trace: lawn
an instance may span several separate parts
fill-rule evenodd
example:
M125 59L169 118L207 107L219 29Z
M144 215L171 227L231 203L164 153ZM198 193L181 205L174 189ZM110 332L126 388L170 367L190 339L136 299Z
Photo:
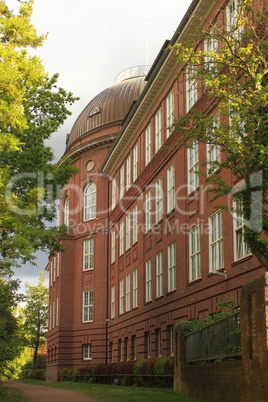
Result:
M73 382L49 382L33 380L23 380L23 382L27 383L66 389L78 391L91 396L101 402L106 402L110 401L119 402L148 402L148 400L152 400L155 402L197 402L199 400L180 395L171 389L153 388L118 386L119 385L96 384L89 384Z
M26 400L23 395L21 391L18 390L13 388L7 387L2 386L1 381L0 382L0 401L3 402L25 402Z

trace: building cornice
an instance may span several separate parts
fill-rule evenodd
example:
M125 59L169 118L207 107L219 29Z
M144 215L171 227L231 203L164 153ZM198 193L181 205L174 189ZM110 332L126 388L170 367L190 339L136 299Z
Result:
M174 72L178 68L178 64L175 49L168 48L179 42L183 42L197 31L197 29L203 25L207 17L217 2L217 0L193 0L171 40L165 42L146 78L148 81L140 97L136 103L132 111L125 121L122 129L101 168L100 171L109 175L121 158L122 154L143 122L145 117L148 116L148 112Z

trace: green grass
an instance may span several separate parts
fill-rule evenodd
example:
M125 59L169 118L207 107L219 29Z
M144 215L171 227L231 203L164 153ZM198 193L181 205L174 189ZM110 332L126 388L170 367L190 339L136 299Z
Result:
M201 400L194 399L175 393L172 389L152 388L135 387L101 384L89 384L73 382L49 382L33 380L23 380L24 383L55 387L65 389L79 391L96 399L101 402L106 402L110 401L119 402L148 402L148 400L152 400L155 402L196 402Z
M25 402L26 400L22 392L16 389L8 387L4 387L0 381L0 401L3 402Z

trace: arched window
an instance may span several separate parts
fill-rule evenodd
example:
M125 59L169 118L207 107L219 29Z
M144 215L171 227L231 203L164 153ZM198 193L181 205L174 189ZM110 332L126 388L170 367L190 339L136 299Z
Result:
M84 221L86 221L92 219L96 217L96 184L94 183L90 183L85 187L84 194Z
M69 218L70 212L69 203L69 199L70 198L66 197L64 205L64 225L69 226Z

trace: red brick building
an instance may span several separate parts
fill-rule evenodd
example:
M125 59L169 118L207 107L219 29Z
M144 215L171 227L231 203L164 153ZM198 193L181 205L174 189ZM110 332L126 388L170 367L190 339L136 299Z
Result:
M230 212L215 208L212 195L206 192L207 183L205 177L195 174L196 169L207 169L202 164L208 157L221 158L220 152L203 144L195 144L189 149L176 146L177 137L169 128L174 119L188 112L193 105L202 109L204 105L204 89L201 84L179 79L178 74L184 66L177 64L175 50L166 50L167 46L184 41L197 29L201 30L215 19L221 19L225 24L238 5L238 0L194 0L171 40L164 43L152 67L146 72L146 66L133 68L119 75L116 84L97 95L80 114L67 139L65 153L59 163L69 156L79 171L65 187L60 207L60 221L69 227L68 236L60 239L65 251L51 258L48 267L50 274L50 293L47 380L55 380L62 369L94 364L132 360L142 358L174 355L174 328L180 320L200 318L217 310L217 303L232 295L239 305L241 287L263 273L263 269L245 246L242 236L243 227L237 224ZM226 119L211 105L207 112L217 119ZM228 183L233 184L231 175L226 172L219 172ZM221 205L229 205L231 197L220 199ZM266 2L258 1L258 8Z

